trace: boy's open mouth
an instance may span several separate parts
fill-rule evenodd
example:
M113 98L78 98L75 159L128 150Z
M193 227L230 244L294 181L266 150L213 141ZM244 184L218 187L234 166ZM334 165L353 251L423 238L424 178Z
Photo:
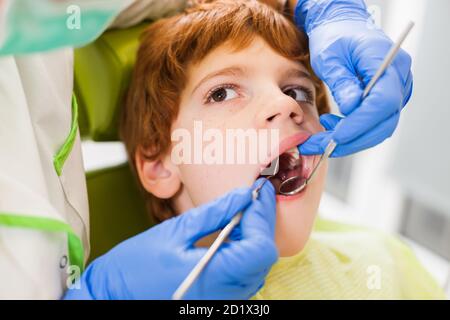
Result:
M277 195L283 194L292 190L294 190L302 184L309 176L313 163L314 157L309 156L307 157L300 154L297 147L294 147L279 155L279 168L278 173L269 179L273 185ZM295 179L291 177L299 177Z

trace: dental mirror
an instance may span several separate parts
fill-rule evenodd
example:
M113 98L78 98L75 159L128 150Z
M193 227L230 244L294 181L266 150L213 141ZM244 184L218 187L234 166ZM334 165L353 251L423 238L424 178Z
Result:
M291 177L287 179L280 184L278 192L283 195L289 196L294 195L300 192L304 189L314 176L324 159L328 158L334 150L337 144L331 139L324 152L321 156L317 164L314 168L310 175L307 179L296 176Z

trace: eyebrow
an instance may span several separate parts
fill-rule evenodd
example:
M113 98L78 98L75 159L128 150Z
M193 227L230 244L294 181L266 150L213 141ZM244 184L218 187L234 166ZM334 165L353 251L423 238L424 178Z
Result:
M201 80L199 82L194 88L191 92L195 92L198 88L200 86L204 83L212 78L219 76L241 76L245 74L246 73L245 68L240 67L236 66L232 66L232 67L225 68L209 74Z
M284 72L282 77L285 78L307 78L311 80L311 76L308 72L301 70L297 68L291 68Z

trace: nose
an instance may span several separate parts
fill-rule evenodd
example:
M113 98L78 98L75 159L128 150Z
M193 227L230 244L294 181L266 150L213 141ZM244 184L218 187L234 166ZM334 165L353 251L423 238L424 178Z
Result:
M255 119L257 122L257 127L262 128L271 128L275 127L279 128L290 123L292 124L299 125L304 121L304 113L298 102L278 89L276 93L264 97L259 105L259 111Z

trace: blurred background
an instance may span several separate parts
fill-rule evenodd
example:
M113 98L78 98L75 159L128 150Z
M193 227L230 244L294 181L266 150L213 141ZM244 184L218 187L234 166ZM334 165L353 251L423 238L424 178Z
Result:
M398 234L412 246L419 258L450 296L450 149L450 134L447 123L450 118L450 91L447 87L450 70L450 44L449 40L450 24L450 0L366 0L375 22L380 25L391 38L395 39L410 19L417 23L403 46L413 58L414 89L410 102L402 114L399 126L393 137L381 145L347 158L330 160L330 164L326 192L321 203L320 214L324 217L349 223L363 225ZM83 144L85 166L87 172L127 162L123 146L117 142L94 142L86 139Z

